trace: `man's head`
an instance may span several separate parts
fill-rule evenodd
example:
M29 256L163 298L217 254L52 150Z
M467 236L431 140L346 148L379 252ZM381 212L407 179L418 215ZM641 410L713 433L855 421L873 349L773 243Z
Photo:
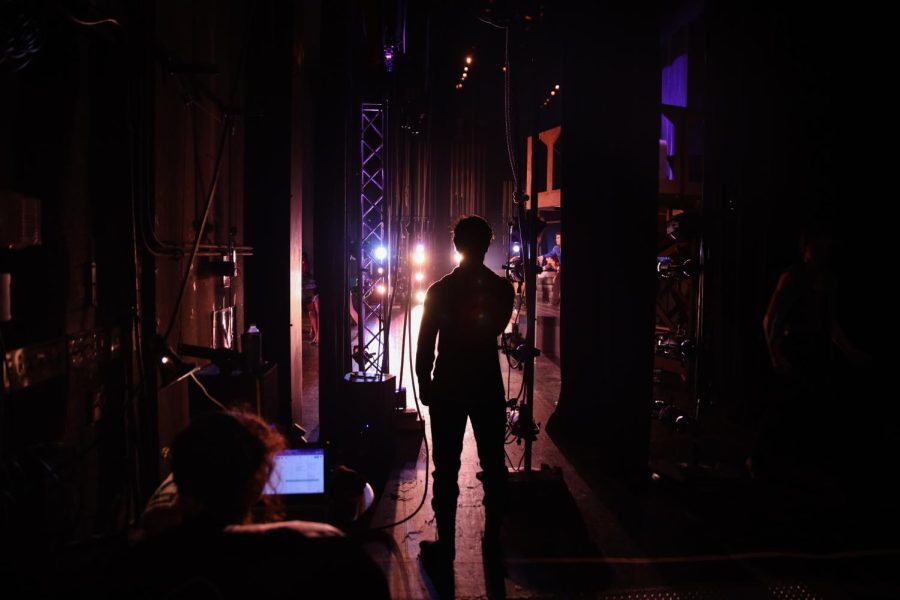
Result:
M561 233L557 233L555 237L556 245L561 247Z
M454 243L458 252L463 256L466 261L482 262L489 246L494 236L491 227L483 218L473 215L460 219L454 227Z

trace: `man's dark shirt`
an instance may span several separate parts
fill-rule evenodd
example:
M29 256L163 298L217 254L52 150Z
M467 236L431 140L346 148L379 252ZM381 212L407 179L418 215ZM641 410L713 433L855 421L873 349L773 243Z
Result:
M442 395L448 393L453 394L468 390L477 390L477 396L504 396L502 376L497 355L497 336L505 329L511 315L514 293L510 283L481 264L473 266L460 266L429 288L425 301L424 312L419 334L416 361L416 372L420 382L424 385L430 382L434 365L432 392ZM438 356L435 364L434 349L438 337Z

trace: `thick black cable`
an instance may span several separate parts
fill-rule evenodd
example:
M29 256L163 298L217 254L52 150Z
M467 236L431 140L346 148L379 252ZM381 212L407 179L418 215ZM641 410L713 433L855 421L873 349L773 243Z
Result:
M393 523L370 528L376 530L389 529L400 525L408 521L421 511L428 496L429 484L430 458L430 448L428 443L427 434L423 432L423 439L425 450L424 491L421 499L417 507L408 515L402 519ZM415 373L413 365L412 338L412 326L406 329L410 346L409 359L411 378L411 386L415 403L418 418L424 423L420 405L415 384ZM405 319L411 319L411 293L407 299L405 314Z

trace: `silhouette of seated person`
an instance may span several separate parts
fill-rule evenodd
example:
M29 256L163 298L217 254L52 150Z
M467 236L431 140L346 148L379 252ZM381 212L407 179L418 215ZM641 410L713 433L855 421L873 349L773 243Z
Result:
M182 519L179 525L144 540L133 549L122 571L122 595L147 597L240 598L283 596L388 598L389 593L385 578L378 566L353 542L332 525L298 521L253 523L254 507L261 501L269 501L268 519L279 517L274 497L262 494L273 468L275 454L284 448L284 438L253 415L231 412L202 414L176 437L172 446L173 478L177 491L177 502Z

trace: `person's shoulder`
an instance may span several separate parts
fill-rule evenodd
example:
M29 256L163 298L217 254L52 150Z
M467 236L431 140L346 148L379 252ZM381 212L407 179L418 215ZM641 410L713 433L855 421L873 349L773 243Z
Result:
M810 270L807 263L800 261L792 264L779 275L778 287L781 288L791 287L795 284L803 284L809 278Z
M454 279L455 271L452 271L430 285L427 290L427 295L433 298L444 293L450 288Z
M491 275L491 280L497 288L505 291L508 290L511 292L513 290L511 282L504 276L502 276L487 268L486 267L486 271Z
M482 265L482 274L486 276L490 280L496 283L501 281L506 283L507 279L505 277L500 275L492 269L485 265Z
M253 524L232 525L225 528L226 533L241 535L282 535L301 536L307 538L320 538L343 537L343 533L335 527L325 523L294 520L280 522Z

